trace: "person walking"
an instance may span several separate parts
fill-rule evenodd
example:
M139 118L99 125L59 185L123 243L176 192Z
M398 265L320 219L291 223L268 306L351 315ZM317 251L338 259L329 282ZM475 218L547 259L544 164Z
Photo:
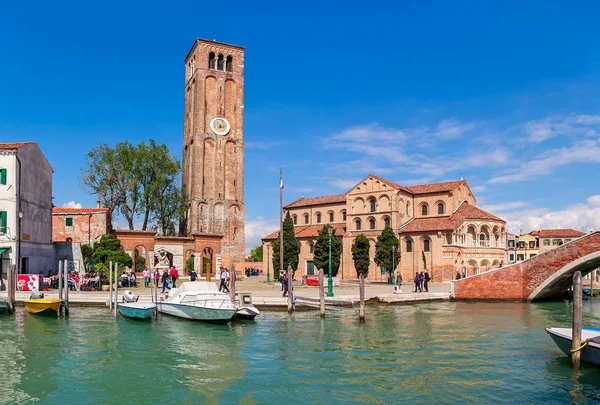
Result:
M176 288L176 283L179 274L177 270L173 265L169 273L169 277L171 278L172 282L172 287L175 288Z
M166 269L165 269L162 275L162 293L166 292L165 291L165 289L170 290L171 288L169 285L170 280L169 275Z
M287 295L289 287L288 289L288 285L289 279L287 272L284 272L282 278L282 287L284 292L283 293L283 297L285 297Z
M420 273L420 288L418 288L422 291L421 292L423 291L424 277L425 279L424 274L422 270Z
M417 288L421 293L420 280L420 276L418 272L417 273L416 271L414 280L415 286L415 293L417 292Z
M190 280L191 282L195 282L197 278L197 272L196 274L195 270L192 270L190 274Z
M427 270L425 270L424 277L424 288L427 293L428 291L428 284L431 279Z
M143 270L144 286L146 288L148 288L150 285L150 272L148 268L145 268L144 272Z
M155 270L155 285L158 290L159 286L159 281L161 277L160 272L157 270Z
M402 276L400 272L397 272L396 278L396 282L397 284L395 293L397 294L401 294L402 293L401 288L403 280Z
M228 287L227 284L228 273L225 268L221 268L220 278L220 282L219 291L226 290L227 294L228 293L230 292Z
M457 269L456 276L456 280L460 280L461 279L461 275L459 271Z

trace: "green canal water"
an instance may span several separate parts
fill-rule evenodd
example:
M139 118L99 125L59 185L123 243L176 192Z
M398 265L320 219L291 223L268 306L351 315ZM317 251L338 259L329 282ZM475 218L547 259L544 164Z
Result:
M15 316L0 316L0 403L5 404L188 404L204 403L285 404L498 403L600 403L600 369L584 364L579 372L571 372L568 358L561 354L544 331L545 326L569 326L571 305L564 302L532 304L512 303L473 303L457 302L403 306L367 307L367 322L361 325L353 312L329 312L326 320L321 320L317 312L298 312L292 315L276 312L263 313L256 322L213 325L193 322L165 316L151 322L137 322L122 318L113 319L105 308L72 308L69 319L44 318L28 314L21 307ZM584 302L584 320L587 325L600 327L600 302Z

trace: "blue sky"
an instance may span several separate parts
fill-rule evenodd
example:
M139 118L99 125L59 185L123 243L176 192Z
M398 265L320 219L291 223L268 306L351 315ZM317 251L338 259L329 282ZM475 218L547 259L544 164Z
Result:
M135 143L153 138L168 145L176 156L181 157L184 69L183 59L197 36L245 46L246 230L249 248L278 224L278 167L284 167L285 203L300 197L342 192L371 172L405 185L466 178L481 206L509 221L509 230L525 232L544 227L575 227L585 230L600 228L600 35L597 26L600 10L598 2L536 1L497 2L465 1L366 2L289 1L257 2L119 2L31 1L5 3L0 11L0 142L36 140L54 168L54 202L59 207L71 201L91 207L96 198L82 192L77 179L87 151L101 142L112 144L124 139Z

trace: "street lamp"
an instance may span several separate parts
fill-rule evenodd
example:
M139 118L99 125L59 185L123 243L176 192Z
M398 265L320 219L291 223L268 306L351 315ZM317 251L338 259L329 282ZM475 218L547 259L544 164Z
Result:
M395 264L395 256L396 246L392 246L392 265L391 280L391 284L394 284L394 280Z
M326 226L328 227L329 243L329 263L328 284L328 291L327 296L329 297L333 297L334 295L333 291L332 270L332 258L331 247L332 249L331 242L332 244L331 239L333 231L333 227L329 224Z
M268 243L266 243L267 253L267 279L267 283L270 283L270 275L269 258L269 250L270 244Z

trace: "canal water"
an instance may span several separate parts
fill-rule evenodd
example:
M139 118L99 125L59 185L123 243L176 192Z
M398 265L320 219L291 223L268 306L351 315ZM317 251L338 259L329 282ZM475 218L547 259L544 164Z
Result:
M0 404L23 404L35 402L46 404L217 404L333 404L452 403L600 403L600 369L584 364L579 372L571 372L568 358L559 351L543 329L548 326L570 326L571 304L563 302L531 304L515 303L474 303L458 302L397 306L367 306L367 321L361 325L353 311L328 312L326 320L321 320L317 312L296 312L291 318L287 313L265 312L255 323L234 323L230 325L211 325L162 316L158 321L138 322L122 318L113 319L105 308L72 308L69 319L44 318L28 314L21 307L15 316L0 316ZM584 302L584 323L600 328L600 304Z

